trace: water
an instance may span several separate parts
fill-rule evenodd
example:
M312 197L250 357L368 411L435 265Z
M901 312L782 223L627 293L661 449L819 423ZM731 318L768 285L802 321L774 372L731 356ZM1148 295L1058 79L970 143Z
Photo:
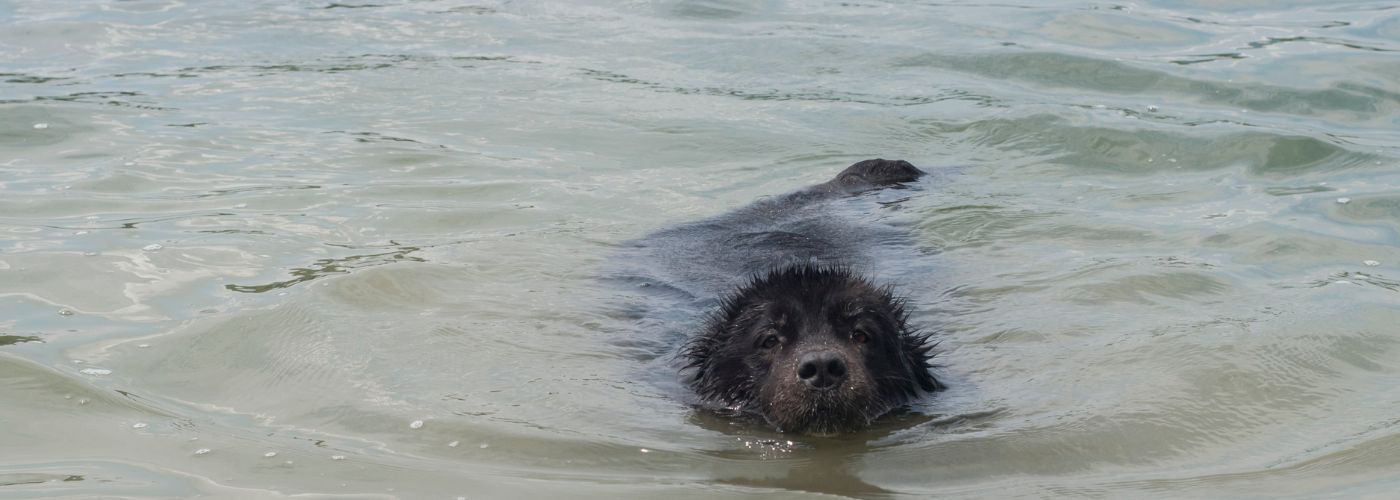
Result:
M0 423L0 497L278 497L295 493L340 498L748 497L815 492L854 497L1388 496L1400 486L1400 236L1400 11L1387 2L1284 1L1036 2L522 1L189 2L152 0L0 3ZM791 436L692 409L659 358L676 340L659 325L630 322L616 307L647 292L611 286L602 273L627 240L826 179L847 164L875 156L958 172L894 204L869 204L872 218L908 228L920 247L917 262L884 264L918 311L915 321L939 332L947 392L869 431L837 438Z

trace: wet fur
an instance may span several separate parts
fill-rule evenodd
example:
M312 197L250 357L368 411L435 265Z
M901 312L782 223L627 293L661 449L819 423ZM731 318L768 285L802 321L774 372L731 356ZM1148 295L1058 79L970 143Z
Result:
M708 320L703 331L688 343L683 353L695 375L692 384L701 398L762 416L779 430L824 434L860 429L873 420L924 392L934 392L941 386L930 372L933 346L928 335L910 327L904 299L895 296L890 286L875 286L846 267L804 263L784 267L754 278L725 298ZM786 301L787 314L800 315L813 322L824 322L823 316L851 317L858 313L878 319L877 338L872 343L880 349L865 353L849 372L849 382L836 392L810 392L783 373L796 371L790 364L770 364L756 358L747 335L772 307Z
M925 392L934 392L941 386L931 373L932 345L929 335L911 327L903 298L897 297L888 286L878 287L846 268L800 263L757 276L725 298L701 331L683 350L688 370L694 371L693 386L703 399L762 416L778 429L823 434L860 429L876 418ZM836 392L811 392L786 374L796 371L790 363L763 363L748 337L767 312L785 302L785 314L797 316L812 324L826 324L859 314L872 319L872 345L880 348L856 355L846 383Z
M697 333L685 344L682 355L692 388L704 401L760 416L782 431L825 434L860 429L890 410L941 387L928 368L933 352L928 336L909 325L904 301L887 286L874 285L850 266L866 267L874 246L906 237L902 231L880 224L861 224L829 213L834 200L917 180L924 173L907 162L876 159L856 163L826 182L787 195L764 199L725 215L660 231L621 253L631 269L624 278L659 286L663 296L689 298L695 305L712 311ZM755 328L778 328L783 320L803 325L784 336L839 351L850 366L845 383L832 390L810 391L786 374L796 371L792 352L762 354L754 342ZM850 326L857 316L863 325L879 324L880 336L867 345L849 346ZM747 280L736 287L735 279Z

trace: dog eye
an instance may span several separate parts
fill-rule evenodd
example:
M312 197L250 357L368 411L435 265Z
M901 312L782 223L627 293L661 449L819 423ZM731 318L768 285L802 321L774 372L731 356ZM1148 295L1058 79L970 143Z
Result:
M761 347L765 349L770 349L775 347L781 342L778 336L774 334L769 334L762 340Z
M866 344L871 340L869 335L866 331L862 330L855 330L851 337L853 341L859 344Z

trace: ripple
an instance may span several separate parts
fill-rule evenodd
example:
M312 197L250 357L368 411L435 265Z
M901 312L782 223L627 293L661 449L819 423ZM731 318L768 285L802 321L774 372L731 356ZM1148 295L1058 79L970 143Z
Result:
M292 279L252 285L226 284L225 288L232 291L244 293L264 293L287 288L328 276L339 274L347 274L357 269L366 268L400 262L426 262L426 260L411 254L420 251L421 247L403 246L394 251L371 254L354 255L345 257L324 259L318 260L309 267L295 268L290 271Z
M639 86L656 92L686 95L702 95L735 98L743 100L770 101L797 101L851 103L884 106L903 106L920 105L959 100L981 101L985 98L963 90L950 90L933 95L886 95L846 92L823 89L793 89L789 90L773 89L750 89L716 86L689 86L647 81L612 72L584 68L579 71L585 77L601 81Z
M0 335L0 346L5 346L23 343L34 342L43 342L42 338L37 336L2 335Z
M36 96L26 99L0 99L0 105L7 105L31 103L59 102L70 103L90 104L156 111L174 110L172 108L159 105L144 93L135 91L87 91L58 95L44 95Z
M1400 107L1400 93L1384 88L1350 82L1324 90L1301 89L1265 84L1243 84L1183 77L1164 71L1140 67L1123 62L1059 53L995 53L957 56L933 54L901 58L897 62L897 67L929 67L964 72L998 80L1021 81L1052 88L1066 88L1118 94L1150 95L1159 100L1167 96L1259 112L1333 117L1349 122L1358 117L1376 119L1396 112Z
M1344 145L1313 137L1241 132L1206 136L1151 129L1129 129L1073 124L1062 118L1048 115L1034 115L1022 118L978 121L961 127L941 126L960 133L966 141L983 146L1022 151L1056 151L1052 162L1082 169L1143 174L1181 170L1216 170L1244 165L1255 175L1272 178L1285 178L1320 171L1371 168L1382 156L1354 150Z
M650 2L328 0L290 5L96 0L91 6L0 2L0 157L0 450L0 489L16 497L635 497L822 494L855 497L1387 497L1396 486L1397 265L1400 261L1399 95L1395 62L1400 9L1374 2L1166 0L1148 3L661 0ZM910 297L917 325L936 334L948 390L848 436L785 436L742 416L697 409L670 356L708 304L704 291L668 288L663 268L608 274L630 240L826 178L845 164L876 155L960 173L839 206L910 231L919 245L874 251L868 263Z

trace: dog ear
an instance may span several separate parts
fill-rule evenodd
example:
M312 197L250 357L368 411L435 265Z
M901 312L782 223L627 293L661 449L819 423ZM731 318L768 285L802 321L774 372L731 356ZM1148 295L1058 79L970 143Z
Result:
M936 379L931 372L933 367L932 360L935 354L936 342L931 340L931 334L916 332L904 332L905 341L904 350L907 357L907 362L913 372L914 379L922 390L926 392L935 392L946 387Z

